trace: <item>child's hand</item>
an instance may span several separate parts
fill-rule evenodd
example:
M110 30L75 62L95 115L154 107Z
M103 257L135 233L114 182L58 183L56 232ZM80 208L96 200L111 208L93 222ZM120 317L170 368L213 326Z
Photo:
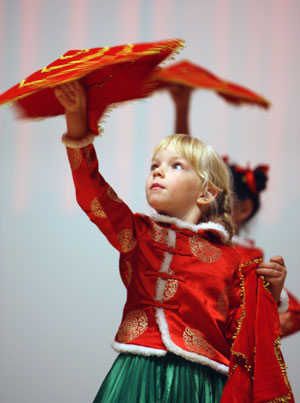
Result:
M270 262L263 262L258 266L257 271L257 275L263 275L265 280L269 282L271 286L271 291L272 295L277 303L278 303L280 299L280 295L283 288L285 279L287 272L284 261L282 256L273 256L270 260Z
M55 96L65 109L66 118L67 124L67 132L70 137L78 139L83 137L87 135L88 130L87 115L87 103L85 91L79 81L73 81L61 85L55 88Z
M65 109L67 113L68 112L74 113L83 109L86 109L86 97L84 89L81 84L77 81L72 81L61 85L55 88L54 92L55 92L56 97Z

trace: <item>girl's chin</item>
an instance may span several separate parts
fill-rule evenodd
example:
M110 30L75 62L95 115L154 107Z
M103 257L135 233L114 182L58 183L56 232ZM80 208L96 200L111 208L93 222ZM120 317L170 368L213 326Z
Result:
M167 216L172 216L172 214L166 210L164 209L155 209L154 207L154 211L155 210L157 214Z

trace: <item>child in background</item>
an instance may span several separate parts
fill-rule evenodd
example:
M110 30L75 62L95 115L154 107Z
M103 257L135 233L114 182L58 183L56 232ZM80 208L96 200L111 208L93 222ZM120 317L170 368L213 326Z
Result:
M241 257L241 261L244 262L257 258L263 258L264 254L263 250L256 247L255 242L251 239L243 237L240 234L243 229L257 214L261 206L260 197L261 192L266 188L268 168L267 166L259 166L252 170L250 167L241 167L234 164L228 164L232 173L234 189L236 197L234 212L234 219L237 235L234 236L233 240L236 250ZM286 289L289 299L288 311L286 308L280 315L280 320L282 335L284 337L300 330L300 303L294 295Z
M254 390L258 399L293 398L279 353L274 353L277 307L286 274L285 267L274 262L239 266L239 257L230 244L233 233L231 195L228 169L214 150L197 139L184 135L174 135L162 140L154 150L149 175L146 184L146 197L149 204L158 213L151 216L133 213L98 172L98 162L92 142L95 136L88 134L88 126L85 93L79 82L71 82L56 88L56 96L66 110L67 132L63 137L71 166L78 204L120 253L120 273L127 290L127 300L124 308L122 321L112 347L120 353L103 383L93 403L115 403L220 402L226 381L222 402L242 401L252 402ZM262 321L263 313L257 303L256 322L244 314L256 305L256 300L247 300L250 292L253 296L257 292L268 312L268 322ZM247 360L237 359L240 346L251 347ZM263 379L265 370L279 375L277 385L270 379ZM253 337L264 326L264 340ZM270 288L256 274L263 275L270 283ZM270 351L266 361L260 351ZM231 382L226 382L229 366ZM247 337L244 331L244 322L247 326ZM255 369L248 362L256 362ZM242 384L234 381L243 378Z

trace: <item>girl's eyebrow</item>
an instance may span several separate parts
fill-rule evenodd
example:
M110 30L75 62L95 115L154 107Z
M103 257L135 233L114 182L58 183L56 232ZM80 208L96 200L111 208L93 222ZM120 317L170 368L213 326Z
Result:
M187 162L186 159L182 156L178 154L173 154L175 155L171 155L170 159L172 160L170 161L174 161Z

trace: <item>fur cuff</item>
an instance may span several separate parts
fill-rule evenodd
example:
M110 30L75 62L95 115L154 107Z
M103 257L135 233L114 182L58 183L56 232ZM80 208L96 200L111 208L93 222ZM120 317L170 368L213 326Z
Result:
M97 137L94 134L90 133L79 139L75 139L71 137L66 133L62 136L62 143L69 148L76 149L82 148L87 146L93 143L95 137Z
M281 293L279 302L278 303L278 310L279 314L285 313L288 309L289 305L289 298L287 293L285 289L283 288Z

